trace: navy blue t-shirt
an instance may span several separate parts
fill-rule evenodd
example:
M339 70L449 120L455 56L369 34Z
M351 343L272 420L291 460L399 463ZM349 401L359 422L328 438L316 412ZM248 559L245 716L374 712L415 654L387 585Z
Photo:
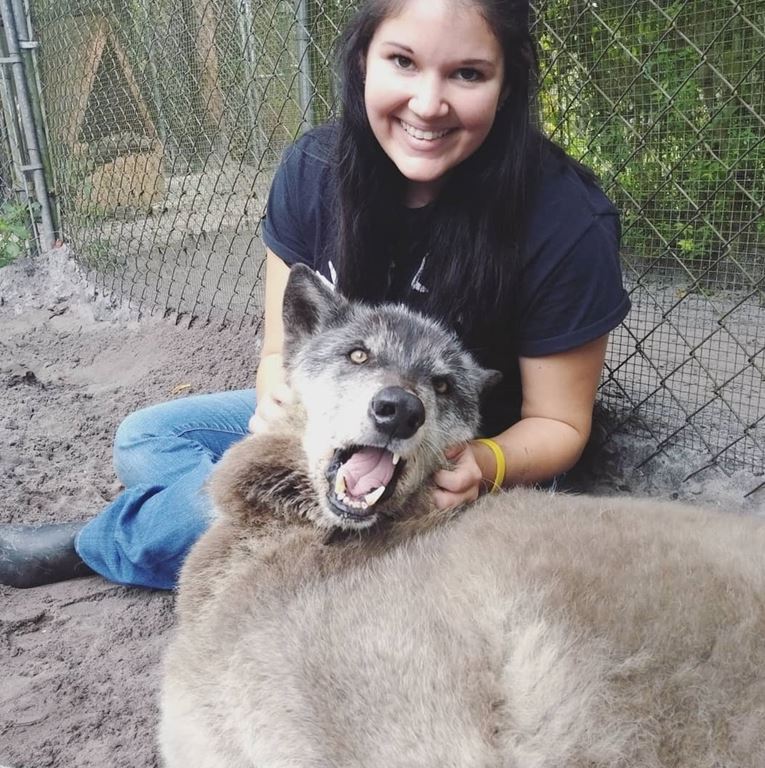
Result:
M604 335L622 322L631 305L623 287L619 255L620 226L617 211L597 186L582 177L570 164L550 159L545 161L529 224L512 301L516 303L513 327L497 327L496 333L512 354L490 356L477 351L476 356L484 366L501 369L504 381L485 397L482 407L482 434L498 434L520 418L521 394L518 356L543 356L570 350ZM286 150L272 184L262 229L265 245L290 266L298 262L310 266L330 282L337 283L333 259L336 247L337 225L332 164L335 129L330 124L307 133ZM394 273L388 298L418 307L418 298L428 290L423 272L425 256L416 248L417 240L426 241L431 207L408 209L402 205L399 219L401 231L390 234L408 245L395 251L404 255Z

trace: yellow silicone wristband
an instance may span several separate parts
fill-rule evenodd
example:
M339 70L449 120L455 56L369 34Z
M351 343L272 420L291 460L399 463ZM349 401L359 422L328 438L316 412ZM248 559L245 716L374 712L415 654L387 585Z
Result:
M479 438L474 441L484 444L491 449L496 461L496 472L491 491L494 492L501 490L505 478L506 468L506 462L504 453L498 443L492 439L484 438Z

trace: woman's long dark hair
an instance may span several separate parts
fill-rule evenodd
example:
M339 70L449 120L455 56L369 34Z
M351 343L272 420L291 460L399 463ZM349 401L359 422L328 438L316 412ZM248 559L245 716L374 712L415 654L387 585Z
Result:
M450 172L434 206L424 281L429 288L424 311L459 329L463 339L473 347L488 343L485 333L501 319L509 316L508 298L512 290L539 165L542 138L537 128L536 91L538 61L529 26L529 3L524 0L471 0L493 30L505 54L504 100L487 137L477 151ZM339 288L346 296L371 302L383 300L392 256L391 233L396 231L396 217L400 215L406 181L378 143L371 130L365 108L362 64L378 24L401 7L403 0L368 0L349 24L339 42L342 111L339 126L337 152L339 219L337 265Z

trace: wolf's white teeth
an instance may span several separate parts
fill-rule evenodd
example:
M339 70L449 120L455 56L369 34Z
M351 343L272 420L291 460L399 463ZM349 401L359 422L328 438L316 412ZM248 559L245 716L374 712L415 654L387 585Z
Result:
M346 496L341 496L343 497L338 497L340 501L350 508L358 509L363 511L367 509L369 505L365 500L359 500L351 499Z
M401 125L408 134L418 139L423 140L432 141L436 139L441 138L447 134L449 130L445 130L436 132L430 131L423 131L402 121L401 120Z
M367 505L371 506L377 503L386 490L386 486L382 485L375 490L366 495L364 499Z
M339 488L341 484L336 481L336 485L335 490L337 499L348 507L360 510L365 510L371 505L364 499L354 499L347 496L344 481L342 483L342 488Z
M334 487L335 495L339 498L345 497L346 488L346 484L344 476L341 471L338 471L335 482L335 489Z
M392 460L392 464L395 466L399 463L400 459L401 458L399 454L394 453L393 456Z

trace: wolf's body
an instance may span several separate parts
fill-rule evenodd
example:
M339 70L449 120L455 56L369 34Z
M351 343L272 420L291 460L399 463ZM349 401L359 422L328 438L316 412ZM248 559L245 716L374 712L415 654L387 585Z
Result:
M466 435L475 427L473 410L433 401L411 371L400 380L425 401L424 423L411 434L389 438L405 465L389 494L358 515L337 501L334 448L348 446L337 438L351 420L320 428L306 386L321 385L305 358L310 351L306 338L288 341L291 378L305 407L297 407L281 435L247 439L229 452L213 480L212 492L221 517L194 549L184 569L178 603L179 630L166 659L160 739L167 768L284 768L295 766L571 768L599 767L762 768L765 758L765 521L648 501L578 497L522 489L486 497L460 513L435 513L421 476L455 438L454 413L467 420ZM359 320L342 314L305 325L308 336L337 327ZM474 399L481 385L478 371L461 372L474 381L465 397ZM394 385L388 360L380 385ZM340 396L325 412L346 407ZM436 350L443 340L433 337L427 347ZM286 313L296 300L288 288ZM339 498L356 498L350 489Z

